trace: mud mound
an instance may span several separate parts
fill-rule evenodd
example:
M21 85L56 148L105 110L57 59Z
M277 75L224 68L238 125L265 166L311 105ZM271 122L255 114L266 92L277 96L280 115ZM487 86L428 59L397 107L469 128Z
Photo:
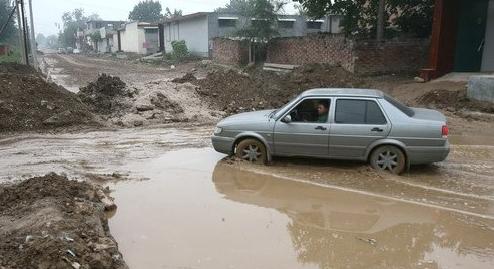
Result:
M435 108L446 109L452 111L470 110L483 112L488 113L494 113L494 104L487 102L483 102L474 100L470 100L467 96L466 89L458 90L451 90L439 89L428 92L421 96L416 99L416 103L426 106Z
M320 87L362 87L366 84L361 80L340 67L325 65L306 65L295 70L288 74L269 72L258 69L253 70L248 73L239 72L232 69L220 70L215 70L209 73L205 79L198 80L193 83L199 86L198 93L207 97L212 105L228 113L235 113L246 111L279 107L287 102L295 96L308 89Z
M175 83L180 83L193 82L197 80L197 79L191 72L187 73L183 76L180 78L176 78L171 81Z
M123 95L127 93L124 89L125 89L126 85L119 77L113 76L108 75L103 73L98 77L96 81L90 83L85 87L81 87L80 91L88 95L97 95L97 94L110 96Z
M0 73L0 132L14 131L41 130L51 129L57 127L66 127L78 125L96 125L93 115L87 106L81 103L76 95L53 83L46 82L39 73L23 74L23 70L29 67L20 67L18 73L13 72L9 73ZM6 65L0 65L3 69Z
M134 93L128 90L125 83L118 77L105 74L101 74L96 81L90 83L86 86L80 88L78 95L83 102L91 106L95 112L105 114L111 113L123 108L126 105L123 99L132 97Z
M0 73L7 73L26 74L32 74L37 72L31 67L32 66L20 64L16 63L4 63L0 64Z
M104 204L100 201L103 191L84 182L70 181L66 178L55 174L50 174L45 176L32 178L15 185L7 186L0 186L0 246L0 268L127 268L118 249L117 244L109 233L107 221L104 214Z

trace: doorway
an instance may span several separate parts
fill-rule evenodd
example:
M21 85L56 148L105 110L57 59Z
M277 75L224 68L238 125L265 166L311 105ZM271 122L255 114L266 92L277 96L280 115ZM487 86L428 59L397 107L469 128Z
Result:
M479 72L482 66L483 54L485 43L487 19L487 12L489 4L489 0L459 0L459 7L460 13L458 19L458 27L455 58L455 71L460 72Z

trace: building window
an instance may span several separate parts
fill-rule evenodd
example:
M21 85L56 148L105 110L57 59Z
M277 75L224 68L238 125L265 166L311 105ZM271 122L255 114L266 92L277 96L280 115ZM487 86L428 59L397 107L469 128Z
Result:
M150 29L145 29L145 33L158 33L158 29L152 28Z
M292 29L294 26L295 21L287 20L282 20L278 21L279 28L286 29Z
M219 20L218 18L218 23L219 27L236 27L237 19L232 19L220 18Z
M307 28L309 29L320 30L322 26L322 22L318 21L308 21L307 24Z

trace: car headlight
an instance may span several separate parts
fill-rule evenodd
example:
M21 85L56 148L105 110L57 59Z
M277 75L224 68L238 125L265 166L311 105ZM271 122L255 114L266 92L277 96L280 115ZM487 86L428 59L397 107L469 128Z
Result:
M219 127L215 127L214 132L215 135L220 134L223 130L223 129Z

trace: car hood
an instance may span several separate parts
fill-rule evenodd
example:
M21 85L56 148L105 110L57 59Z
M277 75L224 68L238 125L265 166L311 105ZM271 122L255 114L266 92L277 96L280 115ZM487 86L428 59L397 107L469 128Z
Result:
M228 117L224 119L218 123L218 126L225 126L234 124L238 124L250 122L263 122L267 120L268 120L269 116L272 111L275 111L272 109L270 110L264 110L249 112L242 113L233 115Z

